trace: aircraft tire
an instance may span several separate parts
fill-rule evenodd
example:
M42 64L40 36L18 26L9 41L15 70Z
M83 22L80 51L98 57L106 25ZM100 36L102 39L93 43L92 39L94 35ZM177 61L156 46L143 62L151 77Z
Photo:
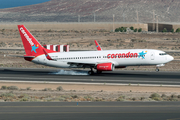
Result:
M159 72L159 69L158 68L154 71Z
M95 73L92 71L88 71L89 76L90 75L93 75Z
M103 71L98 71L97 69L97 74L101 74L102 72Z

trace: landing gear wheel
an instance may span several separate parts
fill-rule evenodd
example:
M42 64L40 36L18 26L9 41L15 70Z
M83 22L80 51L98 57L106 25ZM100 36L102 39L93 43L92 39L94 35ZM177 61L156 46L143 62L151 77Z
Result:
M159 72L159 69L157 67L155 71L158 72Z
M97 69L97 74L101 74L102 72L103 71L98 71Z
M89 76L90 75L93 75L94 73L94 71L88 71Z

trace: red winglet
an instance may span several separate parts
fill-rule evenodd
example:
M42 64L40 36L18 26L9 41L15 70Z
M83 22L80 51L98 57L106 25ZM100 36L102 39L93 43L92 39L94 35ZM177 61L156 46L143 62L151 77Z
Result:
M55 60L51 58L48 54L44 48L43 50L45 55L48 60Z
M94 40L95 43L98 51L102 51L101 47L100 46L96 40Z

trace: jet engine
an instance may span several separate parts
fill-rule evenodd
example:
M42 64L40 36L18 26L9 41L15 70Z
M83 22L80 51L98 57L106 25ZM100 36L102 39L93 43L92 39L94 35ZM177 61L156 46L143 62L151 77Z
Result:
M97 71L113 71L115 67L113 63L101 63L96 65L98 66L96 67L97 69Z

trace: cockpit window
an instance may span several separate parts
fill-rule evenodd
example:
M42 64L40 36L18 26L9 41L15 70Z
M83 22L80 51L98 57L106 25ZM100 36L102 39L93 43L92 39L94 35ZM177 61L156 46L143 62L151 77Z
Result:
M165 53L159 53L159 55L168 55Z

